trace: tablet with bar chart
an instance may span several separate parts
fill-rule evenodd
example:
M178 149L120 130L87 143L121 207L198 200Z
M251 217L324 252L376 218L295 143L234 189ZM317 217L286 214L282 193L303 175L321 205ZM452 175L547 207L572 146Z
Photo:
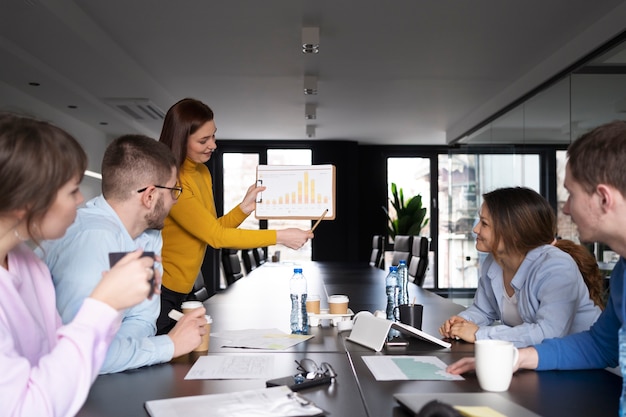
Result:
M258 165L257 170L257 183L267 187L257 198L255 217L259 219L318 219L323 216L323 220L333 220L335 216L335 165Z

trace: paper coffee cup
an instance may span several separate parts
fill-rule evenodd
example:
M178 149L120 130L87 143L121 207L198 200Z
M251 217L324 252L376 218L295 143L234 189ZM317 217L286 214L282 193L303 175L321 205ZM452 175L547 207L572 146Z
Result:
M320 314L320 299L319 295L313 294L311 294L307 296L306 304L306 308L308 313L316 314Z
M186 301L181 304L181 309L184 315L185 314L186 314L197 308L203 307L203 306L202 302L198 301Z
M349 300L348 296L344 295L332 295L328 298L329 310L329 314L347 314Z
M209 348L210 332L212 321L212 320L211 316L207 315L206 314L205 318L207 322L205 326L206 330L206 333L202 336L202 340L200 344L197 348L193 349L195 350L193 351L200 352L208 351Z

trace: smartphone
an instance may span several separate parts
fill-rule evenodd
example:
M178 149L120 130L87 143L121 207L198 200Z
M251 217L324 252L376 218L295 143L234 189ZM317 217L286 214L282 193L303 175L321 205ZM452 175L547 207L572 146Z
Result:
M259 192L257 195L256 199L256 203L261 203L262 201L262 192ZM259 187L263 185L263 181L262 179L258 179L256 182L256 186Z
M109 264L111 268L121 259L130 252L110 252L109 255ZM155 291L156 281L154 273L150 281L151 285L150 292L149 290L148 298L151 298ZM154 252L144 251L141 257L151 257L154 261L155 257Z
M298 379L294 376L286 376L288 377L279 378L266 381L266 387L280 386L285 385L289 387L293 392L320 385L329 384L333 381L331 376L318 376L312 379Z

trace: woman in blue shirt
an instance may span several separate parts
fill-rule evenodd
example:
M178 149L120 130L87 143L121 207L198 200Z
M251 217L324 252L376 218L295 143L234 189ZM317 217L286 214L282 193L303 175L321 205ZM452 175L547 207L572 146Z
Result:
M539 343L546 338L558 337L586 330L595 322L601 312L600 306L594 304L576 262L565 252L555 246L556 218L553 210L545 199L534 191L527 188L517 187L498 189L484 195L484 200L480 214L480 220L473 230L476 235L476 250L489 253L482 266L480 279L473 304L457 316L450 317L439 329L443 337L462 339L470 343L482 339L497 339L511 341L519 348Z

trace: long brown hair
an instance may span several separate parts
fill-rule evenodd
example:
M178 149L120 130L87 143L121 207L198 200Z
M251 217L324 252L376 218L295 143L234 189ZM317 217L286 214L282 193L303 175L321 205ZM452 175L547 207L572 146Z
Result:
M190 98L185 98L176 103L167 111L159 141L167 145L175 155L180 168L184 162L187 154L187 145L189 136L193 134L206 123L214 119L214 113L207 105L198 100Z
M63 130L46 122L2 112L0 116L0 196L0 216L15 210L26 210L25 222L29 235L36 244L38 240L33 237L33 229L36 223L42 219L54 202L60 188L75 177L82 178L87 165L87 156L81 146L73 137Z
M575 261L588 288L591 300L603 310L605 305L604 296L604 279L602 273L599 268L596 259L587 248L570 240L564 239L558 239L554 245L571 256Z
M497 189L483 195L485 205L491 216L494 236L492 251L495 257L499 241L502 241L507 251L524 254L535 248L552 242L556 234L556 217L554 211L545 198L533 190L523 187L509 187Z

